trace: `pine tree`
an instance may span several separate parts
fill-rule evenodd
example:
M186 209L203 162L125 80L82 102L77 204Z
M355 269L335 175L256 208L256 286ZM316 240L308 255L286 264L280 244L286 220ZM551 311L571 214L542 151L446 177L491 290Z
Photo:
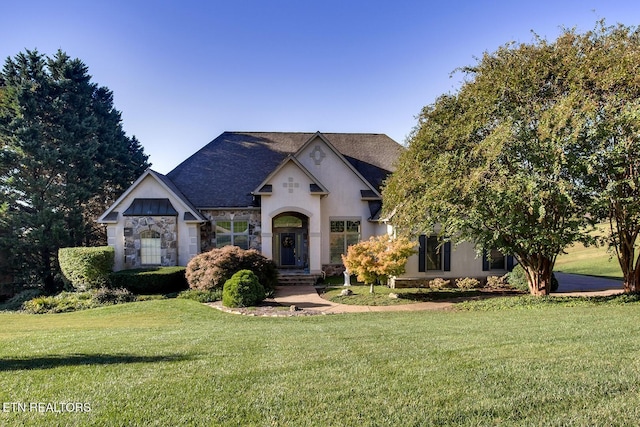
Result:
M137 139L127 137L123 131L120 114L113 106L113 95L108 89L91 82L87 66L78 59L72 59L60 50L51 58L34 51L27 51L12 58L8 58L0 75L0 187L4 209L0 209L0 225L5 227L5 234L0 240L0 247L14 270L14 276L26 282L43 284L48 290L54 290L57 270L57 250L61 247L93 244L101 240L101 231L94 226L95 217L148 166L147 157Z

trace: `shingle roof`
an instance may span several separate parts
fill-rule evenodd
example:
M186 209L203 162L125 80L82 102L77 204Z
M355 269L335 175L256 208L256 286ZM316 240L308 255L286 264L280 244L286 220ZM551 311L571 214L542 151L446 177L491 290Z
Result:
M197 208L230 207L246 207L253 205L253 197L251 193L289 155L293 154L317 133L277 132L225 132L183 162L166 175L182 194ZM385 177L394 170L394 163L403 148L385 134L323 133L323 135L374 188L379 189Z
M146 215L151 216L176 216L179 214L168 199L164 198L160 199L156 198L136 198L123 213L123 216L142 216Z

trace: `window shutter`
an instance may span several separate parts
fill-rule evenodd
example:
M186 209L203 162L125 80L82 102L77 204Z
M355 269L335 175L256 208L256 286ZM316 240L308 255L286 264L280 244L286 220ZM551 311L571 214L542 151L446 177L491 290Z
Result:
M451 271L451 242L445 242L443 246L443 252L444 250L443 257L444 257L443 262L444 271Z
M426 270L426 235L420 235L419 238L419 272L425 272Z
M507 269L508 273L509 272L513 271L514 265L514 258L512 255L508 255L506 259Z
M482 260L482 271L488 271L490 270L490 266L488 256L487 250L485 249L483 249Z

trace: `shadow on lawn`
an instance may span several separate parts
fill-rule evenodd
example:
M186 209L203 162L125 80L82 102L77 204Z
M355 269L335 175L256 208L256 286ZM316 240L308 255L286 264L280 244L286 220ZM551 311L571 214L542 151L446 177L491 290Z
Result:
M40 357L18 359L8 358L4 359L0 357L0 371L28 370L37 369L49 369L64 366L99 365L141 363L169 362L186 360L190 357L183 355L145 356L138 356L127 354L119 354L115 355L103 354L73 354L69 355L55 355Z

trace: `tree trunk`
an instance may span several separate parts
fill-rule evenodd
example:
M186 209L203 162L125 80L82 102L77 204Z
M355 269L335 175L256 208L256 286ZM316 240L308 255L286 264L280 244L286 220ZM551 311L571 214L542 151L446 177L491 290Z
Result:
M620 242L617 251L619 263L620 264L624 279L624 293L640 293L640 269L638 263L640 260L635 260L635 236L630 236L629 233L620 233Z
M51 258L51 254L48 248L43 248L41 252L42 274L41 278L43 282L44 287L44 291L49 294L54 294L56 290L55 285L54 277L52 273Z
M640 268L636 265L633 269L625 271L623 269L624 281L624 293L640 293Z
M554 261L542 255L538 255L529 260L523 262L523 269L524 267L528 280L529 288L531 295L542 296L549 295L551 291L551 280Z

